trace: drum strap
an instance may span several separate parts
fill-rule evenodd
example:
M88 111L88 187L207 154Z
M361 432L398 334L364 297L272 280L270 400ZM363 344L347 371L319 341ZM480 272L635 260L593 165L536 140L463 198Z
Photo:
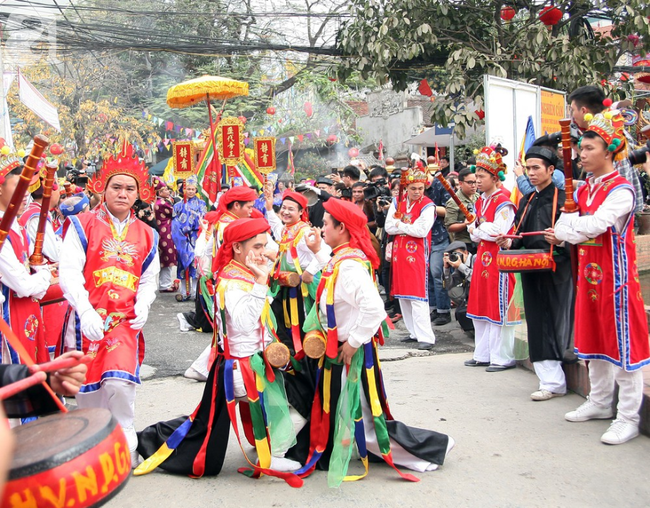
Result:
M556 217L557 206L558 196L558 189L556 186L554 193L551 222L552 221L551 227L554 228ZM516 235L521 225L522 224L530 203L535 196L535 193L531 193L531 195L525 207L518 225L515 229L514 234ZM553 254L553 246L551 243L550 248L550 256L554 255ZM555 266L553 262L553 271L555 271Z

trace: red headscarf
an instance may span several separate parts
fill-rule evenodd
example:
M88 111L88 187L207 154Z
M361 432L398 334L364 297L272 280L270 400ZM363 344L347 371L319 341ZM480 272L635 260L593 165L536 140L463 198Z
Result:
M288 199L293 201L297 203L302 209L302 213L301 220L305 222L309 222L308 209L308 202L307 198L303 195L297 192L286 190L282 196L282 200Z
M375 269L379 268L380 261L371 242L370 235L367 225L368 219L358 206L350 202L332 198L323 203L325 210L335 219L345 225L350 234L350 247L362 250Z
M255 190L245 186L237 186L239 187L234 187L225 192L220 198L216 217L215 218L215 224L223 214L227 212L227 208L232 202L241 201L247 202L256 200L258 196Z
M242 218L234 221L225 227L223 241L213 265L213 272L216 276L233 258L233 244L236 242L242 242L250 239L263 232L269 231L270 227L267 221L263 219Z

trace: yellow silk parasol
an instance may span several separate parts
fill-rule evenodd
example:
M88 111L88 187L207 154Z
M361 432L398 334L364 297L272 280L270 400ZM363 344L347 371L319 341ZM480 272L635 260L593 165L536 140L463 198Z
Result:
M239 96L246 96L249 92L249 87L248 83L227 78L212 76L202 76L170 87L167 93L167 104L172 108L185 108L211 99L224 100Z

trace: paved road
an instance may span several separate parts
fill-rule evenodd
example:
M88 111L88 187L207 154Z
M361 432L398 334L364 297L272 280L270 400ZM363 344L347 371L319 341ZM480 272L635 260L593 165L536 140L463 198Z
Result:
M519 369L498 373L463 367L462 362L471 356L467 353L406 357L413 350L393 348L381 351L389 401L394 416L411 425L429 428L449 434L456 440L456 446L443 467L434 472L415 475L422 479L418 484L401 481L390 468L382 464L371 464L369 476L359 482L345 483L338 489L328 489L325 472L317 472L299 489L293 489L279 480L266 477L254 481L235 471L246 464L232 434L223 470L219 477L194 479L155 472L143 477L131 477L123 492L107 504L107 508L177 507L206 508L232 506L342 507L347 506L392 507L549 507L554 506L593 507L647 506L650 495L648 476L649 438L640 437L624 445L613 447L601 444L599 438L609 423L604 421L569 423L562 415L584 401L575 394L545 402L532 402L528 396L536 387L536 378L531 372ZM136 428L191 412L200 398L203 385L179 376L146 380L138 393ZM191 341L191 335L176 337L170 319L167 325L172 341ZM360 464L353 459L350 472L361 472Z

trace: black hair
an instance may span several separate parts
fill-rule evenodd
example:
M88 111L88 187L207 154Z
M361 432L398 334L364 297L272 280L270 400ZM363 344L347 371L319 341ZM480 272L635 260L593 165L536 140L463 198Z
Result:
M391 190L395 188L396 187L398 187L400 183L400 179L398 178L396 178L391 181L391 185L390 186Z
M243 207L245 203L250 202L248 201L242 200L238 200L232 202L227 205L227 210L231 210L237 202L238 203L239 203L241 208L242 207Z
M605 107L602 102L605 100L605 94L601 88L589 85L578 88L571 93L568 98L569 103L575 102L578 107L585 107L593 114L601 113Z
M605 140L595 132L593 131L589 131L589 130L584 133L582 137L588 139L600 139L607 149L607 145L608 146Z
M458 174L458 181L460 182L464 182L466 177L473 174L471 170L466 168L467 169L462 169Z
M23 165L20 165L9 172L5 177L5 179L3 183L4 184L9 176L21 176L23 168Z
M386 169L380 166L376 165L375 165L369 174L369 178L371 179L375 177L379 177L386 178L388 177L388 173Z
M343 170L343 176L347 176L351 178L353 180L357 180L357 182L360 178L360 172L359 168L356 167L351 165L347 165Z
M450 157L445 155L445 156L440 157L440 160L446 160L449 164L450 160Z
M362 182L357 182L352 185L352 189L362 187L360 188L365 188L366 184Z

